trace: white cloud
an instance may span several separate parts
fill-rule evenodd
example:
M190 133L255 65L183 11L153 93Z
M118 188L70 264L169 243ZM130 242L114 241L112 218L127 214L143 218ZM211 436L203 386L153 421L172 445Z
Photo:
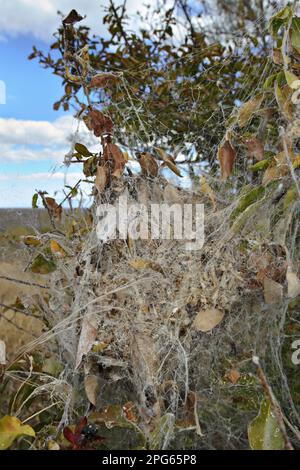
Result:
M18 208L31 207L32 197L36 189L47 191L49 195L54 196L58 202L64 200L64 194L62 190L66 184L67 185L74 186L82 177L82 173L70 172L63 172L59 171L54 173L48 172L49 173L43 172L28 174L27 175L13 174L0 175L0 207L3 208L13 207ZM91 186L83 182L80 187L83 192L85 202L88 203L91 189Z
M63 162L65 154L70 150L72 140L86 143L93 151L99 142L91 134L87 129L84 124L80 123L79 129L77 134L78 121L71 116L67 115L59 118L53 122L45 121L21 120L11 118L5 119L0 117L0 137L1 145L0 162L26 162L30 161L51 160L58 162Z
M3 144L40 145L61 145L66 143L66 132L70 132L72 128L73 117L68 116L57 119L55 122L26 120L8 119L0 118L0 139Z
M0 181L29 181L34 182L39 181L52 180L50 181L56 180L61 181L66 179L70 184L77 181L82 177L82 173L73 172L69 173L59 172L38 172L40 173L35 173L23 175L18 174L8 175L9 174L4 175L0 175Z
M30 34L38 38L48 42L59 25L60 19L56 13L59 10L67 15L71 9L75 8L82 16L87 15L84 24L90 27L94 33L103 34L101 19L103 17L104 11L101 5L108 5L108 0L101 1L97 0L61 0L0 0L0 36L15 36L21 34ZM144 10L144 5L134 0L127 1L128 11L133 14L138 10ZM155 0L151 0L155 3Z
M58 118L55 122L9 119L0 118L0 139L1 143L0 164L5 164L5 171L0 176L0 207L30 207L32 195L36 189L42 189L52 195L59 190L58 197L62 200L64 196L61 190L65 184L74 185L83 175L81 171L83 165L73 165L68 168L63 167L64 157L71 147L71 141L85 143L93 151L99 150L99 139L94 138L83 123L78 126L78 121L69 115ZM42 161L49 165L49 172L40 171L34 172L34 168L39 169ZM84 183L83 188L86 195L90 192L91 186Z

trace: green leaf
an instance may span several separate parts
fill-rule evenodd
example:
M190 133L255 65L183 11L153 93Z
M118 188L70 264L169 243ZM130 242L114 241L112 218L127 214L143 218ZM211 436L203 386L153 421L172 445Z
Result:
M88 150L86 146L80 143L76 143L75 146L75 150L81 155L86 157L90 157L91 156L91 152Z
M273 18L280 19L285 19L283 20L289 19L289 18L292 14L292 10L290 6L286 6L273 16Z
M254 188L246 194L241 197L234 211L232 212L231 216L231 220L233 220L246 209L252 204L263 197L265 193L265 189L263 186L259 186Z
M270 160L269 158L262 160L253 165L252 165L248 168L252 171L260 171L265 169L269 166Z
M278 74L273 74L269 76L265 81L263 85L263 89L266 89L273 86L274 82L277 77Z
M285 75L283 71L279 71L281 72L272 75L267 78L263 85L264 90L265 89L270 87L274 84L275 80L276 82L279 86L282 86L286 84L286 82Z
M281 27L282 26L288 22L290 17L292 14L292 10L290 6L286 6L285 8L281 9L278 13L271 17L271 18L269 22L269 29L271 33L272 36L275 37Z
M56 264L50 259L46 259L42 254L38 254L34 259L30 267L30 269L33 273L42 274L48 274L56 270Z
M89 158L90 159L84 161L83 168L83 172L86 177L92 176L96 173L97 165L96 158L93 156Z
M38 195L39 194L35 193L32 198L32 208L38 208L37 203L38 199Z
M249 442L251 449L256 450L282 450L284 447L284 440L273 411L272 412L270 401L265 399L261 402L260 411L257 417L249 424L248 429L248 436Z
M9 448L11 446L15 439L23 435L32 436L30 437L35 437L35 432L31 426L27 425L22 425L21 421L17 418L13 416L4 416L0 421L0 450L4 450Z
M293 18L292 23L291 32L291 36L290 38L292 46L296 49L299 54L300 52L300 18L296 17L298 18Z
M78 191L76 187L72 187L68 185L66 185L64 186L70 190L70 192L69 197L72 198L72 197L76 197L78 195Z

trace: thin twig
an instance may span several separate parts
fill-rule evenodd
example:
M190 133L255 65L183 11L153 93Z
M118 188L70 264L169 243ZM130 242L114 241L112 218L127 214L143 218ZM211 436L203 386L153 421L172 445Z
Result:
M30 282L13 278L6 276L0 275L0 279L1 279L17 283L25 285L37 287L45 289L49 289L49 287L34 282Z
M67 200L74 190L75 189L77 188L81 181L81 179L79 179L75 185L66 196L59 205L59 206L63 206L61 205Z
M11 310L17 313L20 313L26 316L39 319L40 321L41 319L41 317L37 315L22 309L12 306L1 303L0 302L0 307L4 308L8 310Z

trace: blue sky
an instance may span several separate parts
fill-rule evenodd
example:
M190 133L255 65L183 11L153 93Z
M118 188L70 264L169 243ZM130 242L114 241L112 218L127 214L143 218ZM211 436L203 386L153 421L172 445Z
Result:
M0 0L0 173L0 207L30 207L33 193L38 189L46 190L51 196L56 195L58 202L65 197L62 191L65 184L75 184L81 176L79 165L67 167L63 164L66 153L70 151L72 144L71 140L87 143L91 149L97 149L96 142L81 122L79 126L79 133L75 134L78 124L71 114L53 110L53 104L61 95L61 81L49 71L40 67L37 60L27 60L34 44L39 49L47 51L53 35L61 21L61 17L56 13L59 9L64 15L74 8L82 15L86 15L85 24L90 27L92 32L101 35L106 35L101 19L109 0ZM137 10L145 12L145 4L156 4L156 0L147 0L143 2L136 0L127 0L127 10L131 17L130 28L134 30L138 26ZM6 85L6 103L1 105L1 83ZM85 191L87 204L91 185L86 185ZM173 4L172 0L167 0L166 8Z
M0 0L0 81L4 82L6 87L6 103L0 105L0 207L29 207L35 189L47 190L51 196L58 189L57 199L64 198L61 190L65 184L75 183L81 175L78 168L67 168L63 165L64 157L71 147L70 138L78 126L71 114L53 110L53 104L61 95L61 81L48 70L41 68L36 60L28 61L28 56L32 50L32 46L46 50L60 21L57 10L66 14L74 7L83 15L87 15L85 22L94 32L103 34L101 19L103 12L101 5L108 4L107 0L44 0ZM134 13L141 4L133 0L128 2L130 12ZM81 127L79 136L85 141L88 137L86 130Z

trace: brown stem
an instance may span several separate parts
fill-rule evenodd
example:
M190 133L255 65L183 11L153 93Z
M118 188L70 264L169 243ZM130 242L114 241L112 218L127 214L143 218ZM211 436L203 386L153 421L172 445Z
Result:
M37 283L32 282L28 282L26 281L13 278L6 276L0 275L0 279L2 279L13 282L30 286L39 287L39 288L48 289L48 287Z
M25 310L20 309L13 306L8 305L1 303L0 302L0 307L4 308L8 310L11 310L17 313L20 313L26 316L27 316L41 320L41 317Z

